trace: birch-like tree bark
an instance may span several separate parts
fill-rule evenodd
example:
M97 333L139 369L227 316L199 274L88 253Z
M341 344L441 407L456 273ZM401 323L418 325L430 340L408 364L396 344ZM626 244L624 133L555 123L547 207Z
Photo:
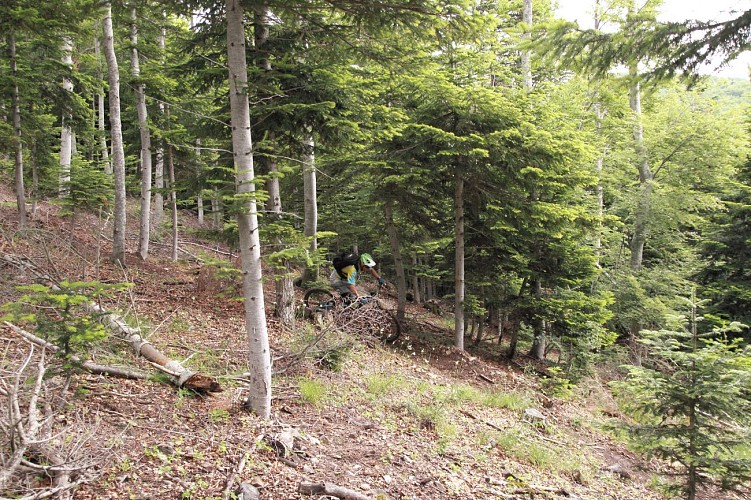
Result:
M108 68L109 98L109 111L112 151L112 161L115 195L113 225L113 238L111 260L125 266L126 193L125 186L125 163L120 112L119 71L114 45L111 2L104 3L105 15L103 22L104 50Z
M153 222L156 228L161 226L164 216L164 197L163 193L164 185L164 139L159 139L157 145L155 154L154 175L153 210ZM165 58L166 38L166 28L162 26L158 40L158 45L160 50L162 66L166 62ZM165 103L160 101L158 105L160 114L165 115Z
M464 319L465 313L464 309L465 293L465 243L464 239L465 235L464 202L464 180L461 174L461 169L457 167L455 173L455 191L454 202L455 224L455 298L455 347L460 350L464 350Z
M314 150L315 144L311 126L305 126L303 132L303 179L304 201L304 235L310 238L310 250L311 254L315 254L317 250L317 238L316 240L318 216L317 212L317 179ZM318 278L318 265L311 268L307 268L303 278L303 282L316 281Z
M146 261L149 251L151 216L151 194L152 174L151 139L148 121L148 113L145 98L145 84L140 81L140 66L138 48L138 36L137 11L136 6L131 6L131 29L130 33L131 49L131 74L134 85L135 96L141 146L140 154L141 164L141 184L139 252L142 259Z
M58 196L61 198L65 197L70 193L71 170L71 163L73 147L73 132L70 124L71 120L70 111L64 110L61 119L61 141L59 163L60 167L59 176ZM73 65L72 51L73 45L71 38L64 35L62 45L62 62L68 71L72 71ZM67 75L63 77L62 86L64 93L72 93L73 89L73 82Z
M641 105L641 95L639 82L635 81L630 88L629 99L632 115L632 130L637 163L637 168L639 175L639 192L636 210L634 218L633 234L630 243L631 256L630 261L630 266L633 271L637 271L641 269L644 248L647 238L647 225L651 202L653 175L649 165L647 149L644 142ZM632 78L636 79L636 68L632 67L630 73Z
M104 172L108 175L113 175L112 166L109 157L109 153L106 136L105 121L105 97L103 88L99 87L97 91L97 125L99 134L101 160L104 168ZM100 39L95 34L94 41L95 56L97 61L97 76L100 82L104 78L100 67L101 57Z
M294 288L291 265L287 260L275 270L275 305L274 314L280 320L281 324L289 328L294 327L295 320L294 301ZM254 29L255 59L257 67L264 72L270 72L272 68L270 59L266 55L264 47L268 40L270 32L269 27L272 22L272 13L266 1L259 1L253 5L254 17ZM266 206L269 216L281 221L282 215L282 208L278 166L274 157L266 156L259 159L266 168L262 171L268 176L265 185L268 195ZM274 245L277 252L285 247L281 238L276 238ZM274 143L274 131L269 131L268 136L269 142Z
M521 68L524 87L526 91L531 91L533 86L531 59L531 50L524 50L521 54ZM527 25L528 29L532 27L533 21L533 15L532 0L524 0L523 6L522 19L523 23ZM529 34L525 33L523 38L529 38Z
M168 169L170 193L169 200L170 198L172 237L171 258L174 263L178 260L178 222L177 199L175 184L174 156L172 146L168 144Z
M17 80L16 42L14 34L12 32L8 37L8 48L11 73L13 77L12 96L12 119L15 143L15 185L17 208L19 223L19 229L24 229L27 227L26 216L26 202L24 178L23 149L20 104L20 95Z
M10 70L13 79L12 90L12 118L15 142L15 184L17 205L19 224L19 229L24 229L27 227L26 216L25 185L24 187L23 150L20 105L20 94L17 80L18 76L16 55L17 50L15 34L12 31L7 35Z
M257 203L255 199L254 170L249 106L244 25L244 11L240 0L226 0L227 38L230 107L231 115L233 154L236 172L236 193L242 198L244 207L236 216L240 242L240 253L243 281L243 288L246 328L249 342L249 361L250 381L248 405L260 418L269 419L271 407L271 364L262 285L262 269L257 211Z

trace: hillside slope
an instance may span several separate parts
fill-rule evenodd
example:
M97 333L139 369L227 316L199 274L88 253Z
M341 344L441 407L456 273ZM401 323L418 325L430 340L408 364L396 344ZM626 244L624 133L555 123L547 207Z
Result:
M154 255L145 263L137 257L137 219L130 213L127 266L119 270L107 262L110 227L90 213L77 215L72 233L70 218L60 218L58 207L42 202L27 234L18 234L13 196L5 185L0 192L0 253L22 257L51 275L79 280L128 281L135 287L103 304L110 310L121 312L162 352L196 370L217 377L225 390L204 396L177 389L159 380L129 380L85 373L75 376L62 394L65 405L55 407L55 426L68 436L53 443L73 459L92 464L73 498L226 498L241 482L256 487L262 499L311 498L298 492L301 483L326 483L351 490L365 498L376 498L380 491L392 499L509 498L656 499L663 497L649 488L651 469L600 429L618 413L606 390L595 380L586 381L567 401L542 396L537 377L479 349L461 353L451 348L450 321L410 305L408 331L395 346L370 345L355 337L330 332L297 363L296 356L312 341L314 327L301 320L295 331L284 331L270 318L269 329L274 358L273 416L264 422L243 409L247 346L241 303L233 298L234 284L215 275L197 256L234 261L227 249L191 237L188 229L198 225L188 214L181 214L184 260L170 262L168 235L153 245ZM114 339L97 346L93 358L99 364L154 370ZM31 348L12 329L2 326L3 378L8 381ZM33 282L33 274L0 261L0 299L4 304L19 297L14 285ZM41 476L25 488L50 488L49 481ZM273 310L272 294L267 294L268 311Z

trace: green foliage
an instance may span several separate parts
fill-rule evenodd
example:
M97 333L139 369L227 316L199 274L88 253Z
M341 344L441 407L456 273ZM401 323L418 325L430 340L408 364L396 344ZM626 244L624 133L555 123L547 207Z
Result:
M314 406L318 406L322 404L323 399L327 396L328 390L327 386L322 382L317 380L304 377L301 377L298 381L298 386L302 399Z
M625 426L631 441L641 451L677 464L681 469L675 472L685 478L684 489L692 496L700 483L711 481L723 488L732 488L751 479L751 457L742 452L751 437L751 352L737 341L729 342L721 338L725 332L739 328L737 324L724 331L714 330L709 338L698 338L695 327L692 331L659 330L643 332L644 340L654 358L654 366L628 367L629 375L624 381L612 383L625 409L634 417L635 423Z
M567 399L573 396L572 384L570 380L563 374L563 370L559 367L552 367L547 370L552 374L550 376L541 378L541 383L544 393L558 398Z
M125 289L132 284L106 284L98 282L72 282L64 281L55 287L38 284L17 287L23 294L17 301L8 303L2 307L4 320L30 325L38 336L58 347L57 355L66 361L66 371L75 368L70 364L72 356L86 357L91 348L107 336L107 332L97 316L87 311L86 305Z
M112 176L106 174L99 168L91 162L76 158L71 164L70 181L69 185L63 187L70 193L63 199L63 205L70 213L78 208L93 211L110 206L113 196L113 183Z

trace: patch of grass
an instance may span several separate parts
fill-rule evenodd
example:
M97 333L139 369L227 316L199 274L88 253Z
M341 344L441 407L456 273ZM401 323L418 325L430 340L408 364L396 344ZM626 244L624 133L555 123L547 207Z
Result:
M443 389L443 401L447 404L457 406L463 403L479 401L481 399L481 395L480 391L466 384L459 384L455 385L451 385Z
M176 333L182 333L180 334L191 332L192 327L188 320L179 316L175 316L171 321L169 326L169 330Z
M397 390L406 386L406 382L402 379L394 375L376 374L371 374L366 377L365 381L367 393L373 396L381 396L392 390Z
M298 387L303 400L315 406L319 406L323 399L325 398L329 391L327 385L319 381L305 377L303 377L298 380Z
M225 422L229 421L230 417L229 413L226 409L218 408L214 408L209 411L209 420L212 422Z
M529 396L525 394L517 392L504 392L498 391L496 392L486 393L480 402L484 405L493 408L502 408L517 411L532 407L535 405Z

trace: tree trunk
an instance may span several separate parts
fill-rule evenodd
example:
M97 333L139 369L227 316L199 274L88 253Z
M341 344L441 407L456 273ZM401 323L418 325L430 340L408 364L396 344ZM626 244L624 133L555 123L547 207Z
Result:
M113 225L113 238L111 260L125 266L126 195L125 184L125 162L121 120L120 116L119 71L114 45L114 39L111 8L111 2L106 2L105 7L105 15L103 23L104 43L104 49L108 67L109 99L110 122L112 147L112 162L114 178L114 185L115 195Z
M545 320L541 318L536 318L533 320L534 326L534 337L533 344L530 350L529 355L534 358L541 361L545 360L546 346ZM536 299L540 299L542 295L542 290L541 281L539 278L532 281L533 294Z
M244 14L240 0L227 0L226 4L229 83L233 154L236 171L236 192L244 201L245 207L236 215L240 241L240 254L243 279L243 289L246 327L249 345L249 361L250 381L248 405L260 418L269 419L271 407L271 364L263 296L260 244L256 206L250 121L249 102L247 88L247 67L243 18Z
M596 265L599 269L600 265L600 259L602 252L602 221L604 214L604 190L602 180L603 169L605 154L603 150L596 160L595 173L597 180L597 184L595 188L596 192L597 208L598 226L596 230L594 245L595 249ZM605 115L599 102L594 102L595 121L595 125L598 136L601 135L602 125Z
M170 190L170 199L172 235L172 239L171 258L174 263L178 260L178 221L177 200L175 184L174 156L172 146L168 145L168 166Z
M403 260L401 251L401 247L396 226L393 217L393 200L387 199L384 206L386 230L389 238L391 248L393 253L395 269L397 281L397 319L404 322L405 316L407 287Z
M315 255L317 250L317 240L315 236L317 232L317 181L314 148L315 145L311 127L307 125L304 129L303 150L303 175L304 197L304 235L310 239L310 251L311 255ZM318 280L318 265L312 268L306 268L303 278L304 283Z
M289 328L293 328L295 323L294 298L294 287L291 263L285 260L279 269L275 269L275 316L280 319L281 324ZM269 38L269 26L273 22L271 10L264 0L253 5L254 15L254 27L255 61L258 68L265 72L272 71L271 63L264 48ZM267 209L271 216L280 222L282 218L282 209L277 160L268 155L260 162L266 167L263 172L267 175L266 188L268 194ZM276 251L284 250L284 242L279 236L274 243ZM273 143L275 136L272 130L268 135L269 141Z
M151 139L148 120L148 113L145 98L145 85L140 81L140 68L139 55L137 46L138 40L137 12L136 6L131 6L131 30L130 34L131 48L131 74L134 85L135 97L141 147L140 153L141 165L141 187L139 252L142 259L146 261L149 251L150 230L151 222L151 196L152 174Z
M455 196L454 200L455 220L455 306L455 347L460 350L464 350L464 310L465 288L464 261L464 209L463 205L464 189L464 180L458 167L455 173Z
M212 220L213 228L220 231L223 229L223 209L221 199L221 194L219 190L215 189L212 194L211 202L212 216Z
M418 268L418 264L417 255L413 253L412 258L412 264L413 270L412 281L412 286L414 297L413 296L414 303L418 304L422 303L422 297L420 289L420 282L417 270Z
M531 91L533 86L531 62L531 51L527 50L523 50L521 54L521 68L524 88L527 92ZM523 4L522 21L529 28L531 28L533 21L533 9L532 0L524 0ZM522 37L526 39L530 37L529 33L525 33Z
M16 41L14 33L11 31L8 35L8 52L10 64L10 71L13 78L12 97L13 108L12 117L16 148L15 155L15 184L18 216L19 222L19 229L23 229L27 228L26 215L23 158L23 149L21 123L20 102L20 97L18 84L17 80L18 76L16 54Z
M640 86L638 82L632 85L629 94L633 122L632 126L633 132L634 146L638 162L637 166L640 184L640 190L638 202L634 218L633 235L630 243L631 255L630 265L632 270L637 271L642 267L644 245L647 238L647 223L651 201L652 183L653 175L649 166L647 150L644 143L640 93ZM635 67L632 72L632 77L636 77Z
M61 142L59 163L60 165L58 195L61 198L66 197L70 193L71 169L71 163L73 143L73 132L70 125L71 119L70 112L64 109L61 119ZM72 41L69 36L64 36L62 48L62 62L68 71L72 71L73 67L72 48ZM69 94L73 92L73 81L66 75L63 79L62 86L64 93Z
M633 234L629 245L631 250L630 267L633 272L638 272L642 267L644 247L648 236L648 222L650 214L653 175L649 166L648 154L644 143L640 91L640 86L637 80L637 66L633 64L630 68L630 76L634 82L630 89L629 98L632 115L632 126L634 145L637 158L637 166L640 184L637 205L634 216ZM637 341L641 326L640 321L633 321L630 327L630 337L629 342L634 355L636 364L640 364L640 360L642 348Z
M105 124L105 98L103 88L99 87L97 91L97 123L99 136L101 160L104 168L104 172L109 175L113 173L111 164L109 160L109 152L107 144ZM95 55L98 67L97 72L99 81L103 81L100 65L101 61L100 57L100 42L99 37L95 35L94 42Z
M154 175L153 212L153 224L157 229L161 226L164 216L164 196L163 192L164 186L164 139L159 139L155 154ZM162 57L162 64L165 65L166 28L162 26L158 41ZM165 115L165 103L159 102L158 107L161 115Z

